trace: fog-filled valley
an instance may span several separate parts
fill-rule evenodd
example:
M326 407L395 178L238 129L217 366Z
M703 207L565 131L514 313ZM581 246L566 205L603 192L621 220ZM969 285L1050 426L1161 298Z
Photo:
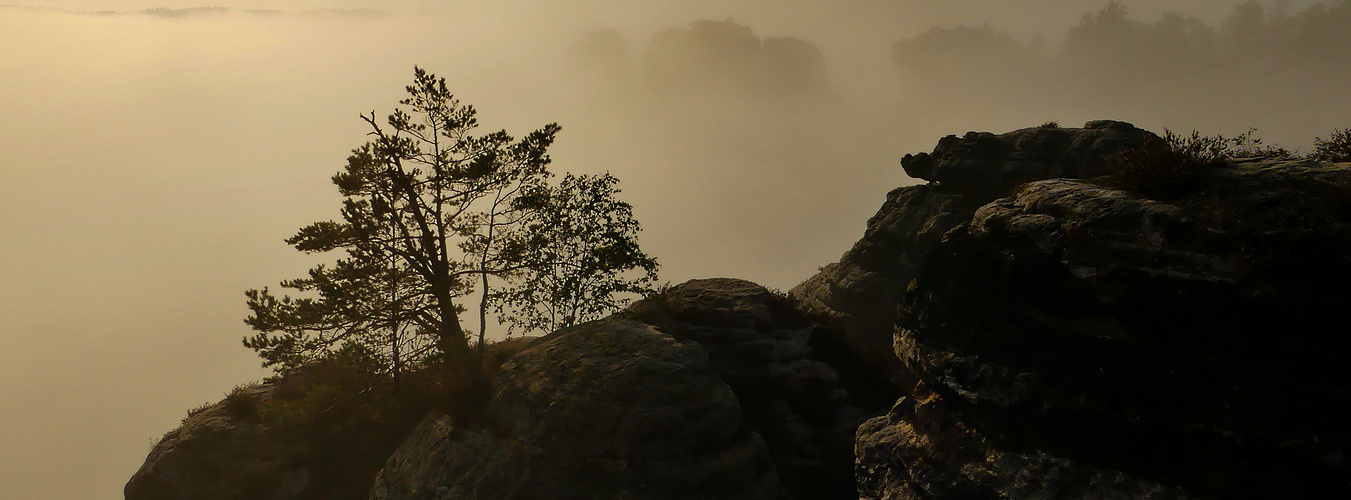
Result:
M551 154L556 172L613 173L642 226L641 243L661 264L661 280L676 283L700 277L740 277L786 291L849 248L891 188L915 183L896 164L904 154L930 150L941 136L973 130L1000 132L1055 121L1069 127L1107 117L1150 129L1238 135L1253 127L1265 143L1308 151L1317 137L1350 125L1351 1L1207 2L1182 8L1162 1L1074 2L1065 0L921 2L910 0L683 2L302 2L275 12L261 2L170 4L108 0L0 6L0 311L0 480L7 498L93 499L116 496L152 444L190 408L268 373L239 341L247 333L243 291L295 277L331 256L301 254L282 242L300 226L338 216L339 200L330 178L366 137L359 113L389 114L418 66L445 78L458 98L478 108L484 131L502 128L517 136L554 121L563 127Z

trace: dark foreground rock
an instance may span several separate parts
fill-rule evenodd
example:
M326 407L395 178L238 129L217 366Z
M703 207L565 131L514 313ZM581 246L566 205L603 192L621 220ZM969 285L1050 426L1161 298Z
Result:
M391 457L369 496L373 499L563 499L592 498L669 499L783 499L779 478L761 437L744 425L736 395L710 370L708 357L697 343L681 340L642 323L614 319L586 324L556 332L513 357L498 373L484 428L456 428L445 415L431 414Z
M1351 439L1342 410L1351 406L1351 379L1343 364L1351 349L1347 330L1351 272L1351 164L1330 165L1291 159L1235 161L1211 171L1195 191L1163 202L1081 181L1060 179L1029 183L1011 196L986 205L930 251L899 310L896 352L922 382L914 395L858 430L858 467L862 498L1344 498L1351 494L1351 467L1346 456Z
M907 284L917 275L921 259L948 231L969 219L978 206L956 193L951 193L930 185L901 187L888 193L886 202L868 222L864 235L839 261L822 267L818 273L788 292L810 311L837 318L851 352L874 377L888 381L896 391L908 391L916 380L894 355L892 346L896 309L902 298Z
M901 162L906 173L912 177L927 180L961 193L980 204L1004 196L1023 183L1054 178L1091 178L1115 173L1116 164L1110 160L1121 152L1163 145L1163 140L1154 134L1120 121L1098 120L1087 122L1083 128L1062 128L1058 126L1031 127L997 135L987 132L969 132L961 137L951 135L941 139L931 154L906 155Z
M711 369L734 390L748 426L764 438L788 498L797 499L857 498L852 468L854 431L866 419L882 413L899 394L884 380L863 369L840 329L833 327L828 319L805 313L794 299L745 280L723 278L692 280L632 305L627 316L653 324L677 338L695 341L707 351Z
M908 284L918 276L922 260L949 230L971 219L977 208L1026 182L1052 178L1084 178L1113 172L1110 157L1163 139L1125 122L1091 121L1082 128L1034 127L1001 134L971 132L941 139L933 152L907 156L901 161L907 173L933 183L898 188L889 193L885 203L868 222L863 237L835 263L829 264L789 292L810 310L838 317L854 356L878 378L891 379L896 389L908 391L917 380L898 360L891 349L896 313Z
M125 487L124 493L126 500L204 500L289 499L298 498L309 482L310 472L304 456L293 444L270 433L261 425L256 411L257 405L271 397L274 388L270 384L240 389L225 400L200 410L186 419L181 426L163 437Z
M370 376L336 363L318 363L263 384L240 386L220 402L193 410L180 426L164 436L123 490L126 500L353 500L366 498L377 470L426 412L425 376L405 374L403 390L396 395L388 385L373 386Z
M529 498L767 498L802 499L857 498L853 472L853 437L858 425L885 410L897 394L853 366L841 332L799 309L794 300L742 279L709 279L686 282L639 302L617 317L557 332L512 358L498 374L484 427L457 429L446 416L431 415L388 462L372 494L372 499Z

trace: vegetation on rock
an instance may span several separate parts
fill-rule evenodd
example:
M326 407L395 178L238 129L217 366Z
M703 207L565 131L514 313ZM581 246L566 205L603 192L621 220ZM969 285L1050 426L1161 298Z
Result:
M476 110L457 101L441 79L418 68L407 97L382 126L373 113L362 116L374 138L352 152L345 169L332 178L344 198L341 221L320 221L303 228L286 242L302 252L345 252L333 265L312 268L307 277L281 282L301 296L277 296L266 288L246 292L251 315L245 321L259 333L243 341L279 372L295 370L327 357L369 360L393 376L395 390L407 369L434 360L444 371L443 390L459 410L473 411L487 394L481 362L490 308L505 312L503 318L524 329L554 328L592 319L624 303L624 293L643 293L655 278L656 262L640 250L635 237L639 229L628 204L616 199L618 181L612 176L566 176L558 186L551 183L549 148L560 128L552 123L517 140L504 131L472 136L477 125ZM460 323L469 294L478 292L478 349L471 348L470 334Z
M1320 137L1315 139L1315 149L1309 156L1310 158L1323 161L1336 162L1344 162L1351 161L1351 129L1338 129L1333 131L1327 139Z
M1242 158L1272 158L1294 156L1292 152L1282 147L1263 144L1261 139L1253 136L1255 128L1231 138L1220 135L1203 135L1194 130L1187 136L1165 129L1162 143L1146 143L1144 147L1126 150L1105 159L1110 166L1107 170L1114 173L1104 180L1106 184L1144 195L1167 199L1188 194L1200 188L1210 169L1220 166L1227 160Z

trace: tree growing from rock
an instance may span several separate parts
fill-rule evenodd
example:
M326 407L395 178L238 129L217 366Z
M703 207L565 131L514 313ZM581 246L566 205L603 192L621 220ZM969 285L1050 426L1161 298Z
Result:
M623 292L644 293L655 279L656 262L641 251L635 238L639 228L627 204L617 200L614 177L566 176L558 186L551 185L548 150L560 128L551 123L517 140L503 131L477 136L476 110L456 100L441 79L418 68L401 106L382 125L373 113L361 117L370 127L371 140L353 151L344 170L332 177L344 199L340 221L322 221L303 227L286 242L302 252L345 252L333 265L314 267L306 277L280 283L300 296L277 296L267 288L246 291L251 312L245 323L259 332L243 341L280 373L329 356L340 349L364 348L386 359L394 380L409 361L430 360L441 362L446 396L464 410L486 395L481 356L487 328L486 313L491 306L504 310L503 319L524 328L559 328L621 305ZM478 349L473 349L460 317L478 292ZM538 293L522 290L539 285ZM578 306L577 296L590 302ZM559 316L551 311L574 311Z

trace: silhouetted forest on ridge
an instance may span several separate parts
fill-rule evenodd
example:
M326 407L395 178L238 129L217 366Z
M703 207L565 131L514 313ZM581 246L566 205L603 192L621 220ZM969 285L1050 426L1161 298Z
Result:
M980 28L937 28L893 46L894 61L910 99L942 102L956 106L1055 108L1093 103L1097 105L1138 104L1193 115L1199 111L1223 114L1279 114L1296 111L1311 100L1323 100L1316 104L1345 109L1345 101L1338 91L1351 73L1351 66L1335 62L1351 59L1351 2L1341 1L1328 5L1320 3L1296 13L1251 2L1240 5L1220 25L1210 25L1198 19L1170 13L1152 21L1133 18L1121 4L1113 3L1097 12L1086 14L1078 25L1070 29L1061 47L1051 47L1042 38L1023 43L988 25Z
M1083 15L1079 23L1062 33L1042 33L1022 41L997 24L937 26L891 45L891 62L898 79L897 94L913 118L947 121L948 117L1039 114L1051 118L1097 109L1099 114L1130 110L1175 128L1189 128L1196 123L1229 123L1239 127L1306 121L1311 108L1329 116L1345 116L1351 107L1344 98L1345 83L1351 79L1351 65L1338 63L1351 59L1351 1L1337 0L1291 11L1282 1L1271 7L1256 1L1241 4L1217 23L1169 11L1155 19L1141 19L1117 1ZM723 21L706 20L660 32L635 51L615 29L589 32L575 45L570 63L600 76L607 97L639 81L655 97L698 106L721 105L720 96L750 96L782 106L831 96L828 60L813 42L792 37L758 38L751 28L730 19Z

